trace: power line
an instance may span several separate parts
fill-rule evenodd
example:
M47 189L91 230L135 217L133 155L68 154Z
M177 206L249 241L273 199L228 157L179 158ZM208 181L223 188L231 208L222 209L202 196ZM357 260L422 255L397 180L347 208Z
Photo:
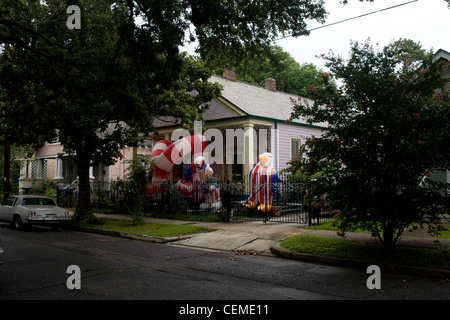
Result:
M419 1L420 0L415 0L389 7L379 10L364 14L354 17L346 19L336 22L321 26L314 28L308 30L309 32L335 25L360 18L378 13L389 10L406 5ZM275 41L281 40L290 37L292 37L292 35L288 35L274 40Z

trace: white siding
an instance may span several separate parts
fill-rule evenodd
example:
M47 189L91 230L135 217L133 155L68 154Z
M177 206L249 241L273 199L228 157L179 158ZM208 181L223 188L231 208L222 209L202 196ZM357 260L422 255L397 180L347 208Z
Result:
M312 136L318 137L322 135L322 131L319 129L305 127L278 123L277 127L278 131L277 133L278 139L278 166L277 170L280 171L288 166L287 164L291 159L291 147L290 142L293 137L297 138L301 138L302 143L308 138Z

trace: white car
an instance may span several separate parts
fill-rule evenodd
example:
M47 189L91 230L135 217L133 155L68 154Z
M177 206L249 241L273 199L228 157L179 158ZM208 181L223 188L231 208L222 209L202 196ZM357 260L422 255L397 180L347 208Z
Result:
M56 205L56 204L52 198L44 196L28 195L15 195L7 198L0 206L0 221L12 223L19 230L26 225L42 225L54 227L64 224L69 224L71 220L69 211Z

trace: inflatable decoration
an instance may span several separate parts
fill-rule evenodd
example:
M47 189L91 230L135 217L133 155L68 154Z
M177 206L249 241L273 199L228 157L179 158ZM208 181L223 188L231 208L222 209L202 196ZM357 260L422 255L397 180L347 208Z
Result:
M160 199L162 190L160 186L155 185L151 183L148 183L146 189L146 196L149 197L157 199Z
M212 184L208 185L205 185L203 191L202 189L204 196L204 202L200 204L200 208L203 209L209 209L207 208L216 209L220 209L222 205L220 194L220 188L216 185L218 184Z
M194 159L194 163L193 167L195 171L200 182L196 183L197 190L196 197L197 203L201 203L200 206L201 209L205 209L212 208L219 209L221 205L220 189L212 177L213 173L213 169L206 162L205 158L203 156L199 156Z
M183 178L177 181L176 185L175 183L175 188L180 192L184 200L192 200L193 194L192 173L192 166L190 165L185 165L184 170Z
M204 136L194 135L180 139L173 143L167 140L158 141L155 145L151 157L151 163L153 170L151 185L147 189L147 195L156 194L161 191L158 185L167 181L170 172L176 164L180 164L187 155L195 160L193 165L185 165L183 179L178 180L175 187L181 194L184 199L193 200L197 203L201 203L200 208L219 208L221 204L220 195L220 190L217 184L207 181L212 178L213 170L202 155L206 152L207 142Z
M174 165L180 163L184 157L192 154L194 159L198 156L202 155L205 151L207 144L205 137L197 135L193 135L178 140L172 143L170 141L164 140L159 141L155 146L151 156L151 161L154 161L152 183L159 183L167 181L168 176ZM196 173L193 171L193 180L196 180Z
M272 208L272 199L275 188L278 181L278 176L273 165L273 154L266 152L259 156L259 161L255 167L249 172L250 195L248 200L244 203L247 207L252 208L258 207L258 210L263 211L270 211Z

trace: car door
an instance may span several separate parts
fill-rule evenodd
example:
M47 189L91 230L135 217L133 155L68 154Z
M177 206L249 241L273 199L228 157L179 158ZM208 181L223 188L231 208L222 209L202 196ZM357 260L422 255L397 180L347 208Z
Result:
M0 209L0 220L6 222L13 222L13 220L14 206L17 200L17 197L16 197L10 196L12 197L9 197L1 204Z

